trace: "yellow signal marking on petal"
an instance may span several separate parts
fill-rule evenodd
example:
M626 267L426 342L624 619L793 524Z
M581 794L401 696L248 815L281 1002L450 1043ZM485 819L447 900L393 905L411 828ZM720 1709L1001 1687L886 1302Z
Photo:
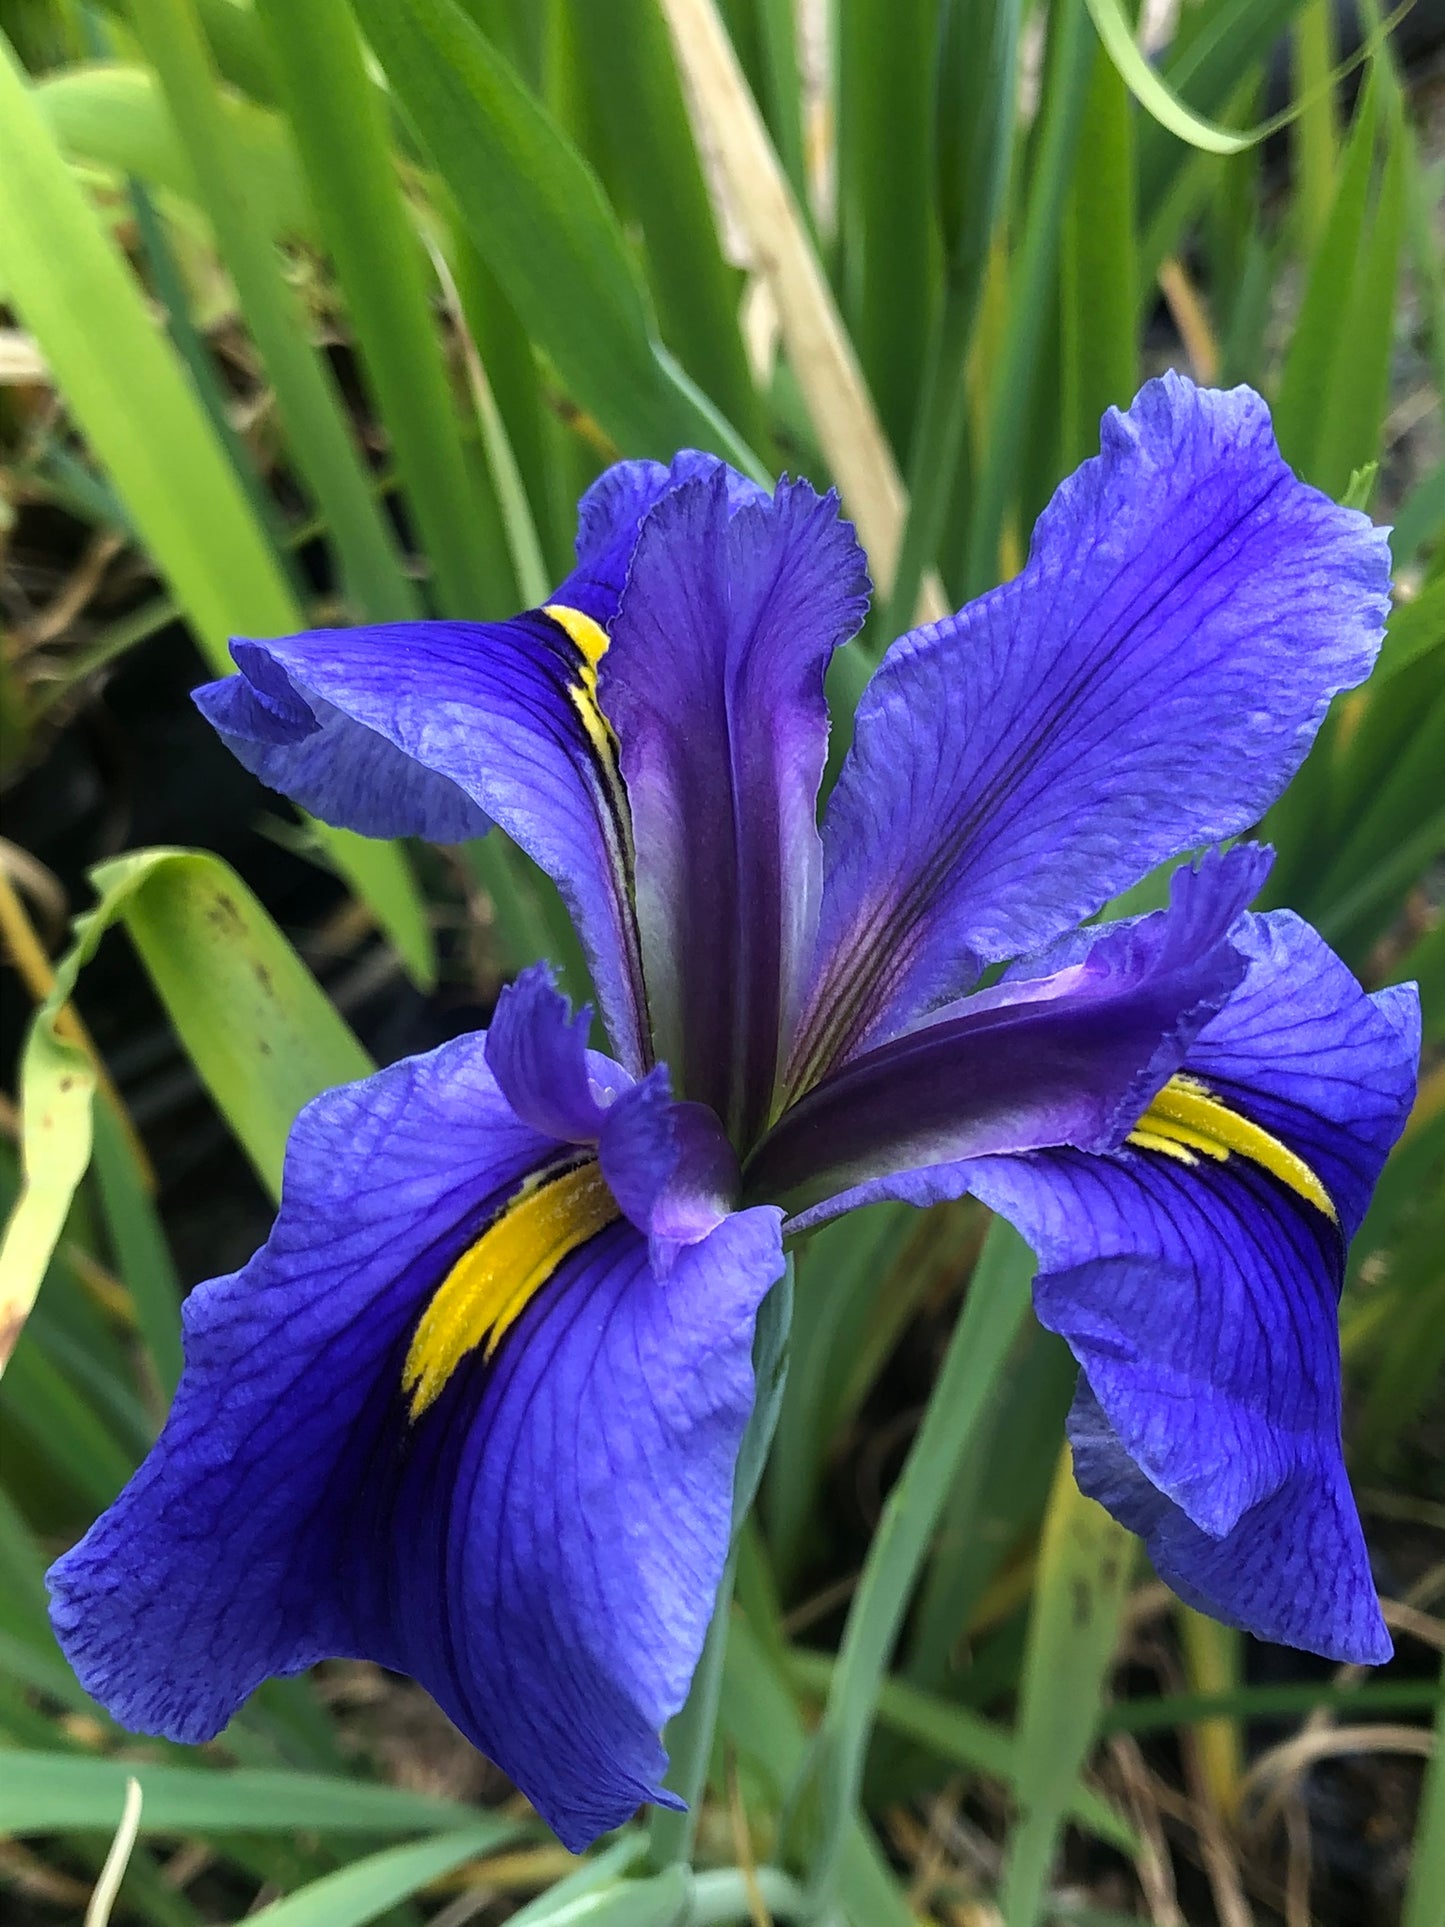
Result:
M605 781L622 846L622 859L630 875L632 856L630 807L620 768L620 745L610 722L601 708L598 693L598 668L610 642L603 628L586 613L562 604L548 604L541 610L564 631L578 653L577 680L568 684L567 693L579 717Z
M564 605L552 604L544 606L543 612L563 628L594 670L609 646L609 638L597 622L583 612Z
M415 1422L440 1394L464 1356L483 1344L490 1359L506 1332L567 1256L621 1215L594 1158L568 1167L539 1172L528 1178L482 1235L462 1254L433 1295L416 1328L403 1369L402 1386L411 1399L410 1419Z
M598 667L609 645L608 635L595 620L582 612L564 605L553 604L544 606L543 612L561 627L575 646L581 659L576 683L569 687L569 694L593 746L611 773L616 772L617 742L615 734L601 709L598 697Z
M1271 1134L1233 1110L1198 1080L1180 1073L1157 1094L1127 1140L1140 1148L1158 1151L1188 1165L1197 1163L1200 1155L1222 1163L1236 1153L1263 1168L1337 1224L1337 1213L1326 1189L1307 1163Z

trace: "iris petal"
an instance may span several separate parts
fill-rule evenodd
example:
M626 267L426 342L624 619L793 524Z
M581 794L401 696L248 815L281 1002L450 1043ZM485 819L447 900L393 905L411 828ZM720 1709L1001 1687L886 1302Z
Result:
M1235 1527L1218 1537L1206 1533L1149 1481L1120 1443L1086 1381L1081 1380L1068 1425L1076 1476L1082 1488L1143 1540L1157 1572L1190 1606L1265 1639L1357 1663L1382 1664L1391 1657L1392 1645L1378 1605L1359 1519L1339 1453L1293 1467L1273 1492L1243 1514Z
M536 612L501 624L428 623L320 631L233 646L251 690L284 688L290 709L315 716L317 734L300 742L314 786L302 800L323 820L393 834L434 824L438 790L471 802L478 822L495 820L559 883L583 938L613 1042L635 1069L650 1060L630 886L630 831L617 800L617 780L583 721L590 665L560 623ZM298 748L236 731L237 712L247 699L232 680L198 690L196 700L241 760L266 782L284 786L296 778ZM425 794L432 818L387 819L385 810L412 793ZM398 761L412 773L398 791L376 789L374 778L392 774ZM392 747L383 771L376 756L359 762L358 742Z
M1250 965L1243 984L1190 1048L1186 1070L1308 1164L1330 1195L1339 1222L1247 1155L1192 1162L1133 1145L1099 1156L1062 1149L975 1163L969 1187L1023 1230L1040 1257L1034 1298L1041 1320L1069 1340L1109 1433L1084 1418L1080 1479L1127 1523L1147 1514L1149 1542L1165 1574L1216 1615L1334 1656L1375 1660L1386 1649L1341 1460L1338 1307L1345 1246L1410 1107L1419 1042L1414 992L1397 989L1368 998L1317 935L1289 914L1247 919L1238 939ZM1265 1570L1271 1559L1300 1592L1292 1607L1283 1577L1271 1591ZM1312 1565L1327 1539L1331 1549L1324 1569Z
M595 1142L601 1131L607 1105L620 1094L624 1075L609 1060L586 1048L592 1013L585 1006L573 1016L567 999L556 989L553 971L545 963L531 966L501 992L485 1046L488 1066L514 1112L539 1132L561 1141Z
M749 1188L789 1205L792 1231L805 1230L857 1204L895 1196L921 1205L968 1189L973 1158L1050 1144L1105 1150L1120 1144L1152 1096L1184 1061L1196 1036L1240 982L1246 967L1231 930L1268 869L1268 854L1254 846L1241 846L1174 876L1169 908L1134 920L1084 930L987 991L958 1001L912 1029L835 1070L784 1113L748 1167Z
M603 705L617 732L635 833L639 914L655 1037L683 1095L711 1106L743 1146L765 1118L778 1068L780 1038L793 1021L816 916L820 852L815 818L828 729L823 683L830 654L863 622L868 585L861 552L832 495L820 498L806 483L781 483L773 497L737 487L730 470L715 462L710 472L676 488L646 517L599 680Z
M473 1741L510 1772L567 1843L579 1848L656 1794L665 1761L657 1731L682 1700L701 1644L729 1533L733 1463L750 1404L753 1312L782 1267L777 1211L743 1212L681 1256L664 1285L654 1275L644 1238L620 1218L570 1252L525 1307L491 1359L477 1346L453 1365L435 1399L413 1419L402 1376L417 1322L448 1270L527 1177L556 1157L559 1147L512 1114L474 1037L317 1099L298 1119L289 1149L283 1206L268 1244L242 1272L198 1288L186 1305L186 1370L163 1437L122 1496L51 1574L56 1630L81 1679L126 1725L196 1742L215 1733L259 1680L333 1654L365 1657L415 1674Z
M1260 818L1303 758L1332 694L1369 673L1388 613L1389 553L1384 533L1295 479L1278 453L1264 402L1249 391L1207 392L1172 374L1145 386L1129 412L1105 415L1102 453L1065 482L1038 523L1025 572L954 617L905 637L891 649L860 703L855 742L823 823L826 867L817 958L794 1069L794 1088L974 981L982 963L1040 948L1174 853L1235 834Z
M562 623L536 610L503 623L430 622L314 631L269 641L237 639L231 649L241 675L203 686L195 701L245 767L328 823L380 837L417 835L445 842L477 836L495 820L557 881L580 928L613 1042L634 1071L652 1061L631 895L630 829L605 729L595 714L596 666ZM619 464L594 486L581 505L576 567L551 600L605 628L612 620L642 519L670 489L716 461L688 452L669 469L648 462Z

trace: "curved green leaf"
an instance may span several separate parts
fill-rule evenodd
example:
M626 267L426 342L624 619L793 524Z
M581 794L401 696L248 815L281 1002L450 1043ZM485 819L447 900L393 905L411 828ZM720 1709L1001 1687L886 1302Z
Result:
M78 920L74 945L57 967L54 989L36 1015L23 1055L20 1082L24 1184L0 1246L0 1339L0 1367L18 1336L54 1251L92 1150L93 1063L83 1048L57 1028L57 1019L102 936L118 920L125 923L184 1047L265 1184L277 1195L286 1135L299 1108L319 1091L368 1073L371 1061L285 937L229 866L205 853L154 849L118 859L91 873L101 901Z
M269 1927L363 1927L469 1859L490 1853L516 1835L517 1824L498 1815L475 1827L376 1853L311 1883L248 1917Z
M1132 28L1120 0L1085 0L1090 16L1117 71L1141 106L1162 126L1188 144L1210 154L1229 155L1242 151L1262 137L1262 130L1243 134L1195 114L1155 71L1136 44Z
M22 1835L112 1826L127 1777L139 1778L145 1798L141 1832L152 1834L214 1834L312 1829L331 1832L439 1831L464 1827L478 1816L454 1801L338 1777L285 1770L241 1769L234 1771L57 1753L0 1753L0 1831Z
M199 189L154 75L148 69L119 62L98 62L74 66L46 75L35 84L35 101L46 124L65 153L131 175L200 203ZM264 225L274 237L318 241L316 222L294 148L281 117L240 95L221 93L220 107L245 170L249 194Z

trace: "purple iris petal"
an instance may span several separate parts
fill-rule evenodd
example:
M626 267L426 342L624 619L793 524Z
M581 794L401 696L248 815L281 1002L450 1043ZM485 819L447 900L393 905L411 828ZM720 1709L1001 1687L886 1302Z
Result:
M897 642L863 696L851 754L824 819L825 878L816 966L795 1062L795 1087L973 981L984 962L1040 948L1171 854L1242 831L1265 811L1303 758L1331 695L1369 673L1388 609L1389 553L1384 532L1295 479L1278 453L1264 403L1247 389L1212 393L1172 374L1145 386L1127 415L1111 410L1103 422L1103 452L1064 483L1038 523L1025 572L958 615Z
M736 1206L741 1185L737 1158L714 1113L695 1102L672 1102L667 1071L660 1066L620 1097L609 1113L600 1139L599 1158L609 1187L632 1222L651 1237L654 1257L664 1270L671 1267L675 1246L695 1243L715 1228Z
M1151 1483L1125 1451L1083 1379L1067 1424L1079 1486L1144 1541L1157 1572L1186 1602L1201 1611L1264 1638L1357 1663L1380 1664L1391 1658L1392 1644L1380 1614L1359 1520L1340 1455L1335 1451L1317 1463L1303 1462L1223 1536L1210 1537Z
M215 1733L257 1682L333 1654L367 1657L420 1678L467 1735L511 1774L568 1844L580 1848L657 1793L665 1759L657 1732L681 1702L700 1649L728 1540L734 1460L753 1394L750 1354L755 1307L783 1267L776 1210L745 1211L679 1256L665 1285L654 1276L644 1238L619 1218L566 1257L489 1359L480 1347L465 1355L432 1405L412 1418L401 1385L411 1332L440 1279L522 1181L559 1148L515 1118L486 1066L482 1039L468 1038L317 1099L297 1120L288 1152L283 1205L269 1242L243 1271L201 1287L186 1304L186 1371L162 1438L124 1494L51 1573L56 1630L81 1680L129 1726L196 1742Z
M739 1163L715 1115L701 1104L673 1101L669 1071L661 1065L636 1081L618 1064L585 1046L591 1013L584 1009L573 1018L567 1000L556 990L549 966L539 963L503 990L486 1042L487 1063L510 1106L524 1122L553 1139L597 1146L602 1172L617 1203L634 1225L654 1240L654 1253L670 1264L672 1245L700 1241L736 1207L740 1185Z
M491 821L471 796L447 775L434 772L412 758L391 737L354 720L317 695L303 695L264 644L235 639L231 650L240 673L195 691L198 707L242 765L320 819L375 837L419 836L440 843L458 842L487 832Z
M820 856L814 813L828 737L823 678L832 650L859 627L866 609L867 580L862 555L833 495L821 498L805 483L781 483L774 497L738 490L729 470L715 462L708 477L683 483L657 504L644 523L600 678L601 702L618 735L636 842L638 910L656 1049L672 1068L680 1092L715 1109L739 1145L748 1142L766 1113L778 1068L779 1039L789 1028L814 927Z
M922 1205L969 1189L972 1158L1066 1143L1090 1152L1116 1147L1245 974L1246 964L1230 932L1268 869L1268 852L1243 845L1174 876L1168 910L1079 933L1034 964L835 1070L784 1113L748 1166L748 1193L784 1202L794 1214L789 1230L804 1231L855 1205L895 1196Z
M585 668L574 641L550 616L534 612L500 623L429 622L315 631L269 641L236 640L231 648L241 674L198 689L196 703L245 767L325 821L375 836L418 835L449 842L481 834L494 819L558 882L583 936L611 1037L634 1071L651 1061L631 896L630 833L618 795L578 703ZM581 505L576 567L553 598L605 626L612 620L642 519L670 487L718 464L689 451L667 469L649 462L619 464L596 484Z
M585 1006L573 1016L568 1000L558 990L549 964L536 964L502 990L486 1040L487 1064L512 1110L534 1129L556 1140L595 1143L601 1131L607 1106L626 1088L626 1073L586 1047L592 1012Z
M641 523L654 505L676 486L695 479L709 480L720 471L724 473L730 502L739 507L750 501L767 501L766 493L759 486L719 462L717 458L694 450L683 450L667 466L649 459L617 462L593 483L581 499L578 513L577 564L552 600L580 609L605 627L610 625L622 595Z
M1309 1164L1330 1192L1340 1223L1247 1155L1182 1160L1131 1144L1103 1156L1062 1149L976 1162L970 1189L1017 1225L1040 1256L1035 1301L1041 1320L1070 1342L1117 1451L1084 1412L1080 1481L1106 1504L1122 1489L1121 1456L1134 1468L1120 1518L1132 1525L1151 1487L1148 1540L1164 1574L1221 1617L1334 1656L1377 1660L1385 1647L1358 1527L1347 1501L1340 1438L1340 1365L1336 1314L1346 1242L1410 1108L1419 1040L1415 993L1402 988L1367 997L1314 931L1284 914L1246 920L1238 937L1250 968L1241 986L1189 1050L1186 1072ZM1244 1550L1234 1566L1225 1553L1236 1541ZM1277 1567L1272 1593L1262 1568Z
M266 697L283 681L293 702L331 720L321 743L308 739L306 770L320 784L303 799L316 815L349 828L361 820L376 826L382 805L363 785L376 764L360 762L359 745L393 744L413 772L408 792L424 793L433 812L436 781L502 826L559 884L582 934L613 1042L635 1069L647 1062L648 1045L629 881L629 836L596 749L577 714L580 660L564 629L543 614L532 614L499 624L426 623L312 632L232 647L251 687L263 665ZM266 782L287 783L296 773L296 747L223 731L231 749ZM230 679L195 692L204 714L230 729L244 700ZM420 827L414 818L391 829Z

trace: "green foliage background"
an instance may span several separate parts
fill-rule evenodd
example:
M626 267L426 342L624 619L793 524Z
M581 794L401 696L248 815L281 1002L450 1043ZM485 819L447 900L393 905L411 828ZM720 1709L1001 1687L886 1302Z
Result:
M14 498L51 500L149 558L149 597L42 683L5 657L0 710L15 763L43 755L50 712L180 612L210 673L229 669L225 638L305 627L314 597L297 551L324 545L330 620L499 615L536 601L566 569L575 497L606 460L704 446L767 479L784 468L839 485L875 566L876 617L836 667L837 739L873 661L917 611L956 605L1019 567L1033 520L1058 480L1097 446L1097 419L1167 360L1270 395L1284 452L1307 480L1391 518L1397 605L1373 681L1341 703L1265 829L1280 851L1270 896L1311 918L1369 985L1418 978L1428 1034L1420 1101L1355 1250L1343 1326L1356 1471L1387 1478L1445 1363L1445 921L1445 469L1402 470L1391 380L1412 359L1445 387L1440 155L1425 153L1374 4L1356 92L1333 85L1342 53L1327 0L1190 0L1147 60L1123 0L27 0L9 0L0 47L0 300L40 355L59 413L0 390ZM0 1169L18 1203L4 1243L0 1330L26 1323L0 1392L0 1800L0 1883L48 1920L100 1875L132 1773L144 1795L113 1917L180 1926L262 1908L274 1927L435 1918L570 1923L1118 1919L1062 1880L1059 1843L1160 1906L1159 1844L1101 1767L1130 1736L1176 1735L1218 1901L1280 1761L1246 1762L1247 1718L1354 1720L1445 1742L1441 1689L1415 1669L1272 1686L1245 1678L1239 1641L1172 1607L1175 1692L1110 1682L1149 1593L1123 1538L1058 1469L1068 1373L1026 1311L1030 1254L968 1203L918 1217L884 1206L823 1234L800 1256L785 1389L761 1502L738 1540L735 1594L671 1744L681 1780L705 1790L700 1823L661 1819L573 1867L514 1804L490 1811L407 1791L341 1748L328 1701L305 1680L272 1682L201 1752L127 1739L76 1686L49 1634L40 1573L65 1531L109 1500L146 1449L178 1371L178 1287L138 1139L65 1000L87 1007L83 962L118 923L239 1148L274 1192L287 1125L309 1095L366 1067L365 1052L261 903L214 856L148 850L108 864L56 976L5 882L3 931L40 1009L20 1071L23 1158ZM809 1573L830 1568L819 1499L909 1328L938 1333L937 1384L829 1640L796 1630ZM417 852L298 826L423 986L435 971L434 918ZM549 954L585 985L556 897L499 834L466 853L501 971ZM1001 1858L931 1864L898 1813L974 1786L1009 1795ZM221 322L243 326L271 407L272 463L235 430L211 341ZM1405 1927L1445 1921L1445 1759L1425 1775ZM1283 168L1262 142L1266 65L1282 38L1291 53ZM354 355L359 405L319 347L323 317ZM1430 1587L1395 1610L1397 1627L1436 1637ZM357 439L358 405L385 434L379 464Z

